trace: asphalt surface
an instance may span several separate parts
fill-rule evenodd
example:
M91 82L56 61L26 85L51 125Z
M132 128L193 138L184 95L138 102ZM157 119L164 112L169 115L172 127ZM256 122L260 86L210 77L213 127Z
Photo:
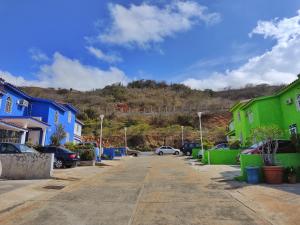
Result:
M245 225L260 224L268 224L251 210L235 199L226 191L212 185L209 177L199 173L191 167L183 157L167 156L145 156L125 160L118 165L101 174L60 190L54 190L58 193L50 198L41 198L24 203L18 211L8 216L4 224L41 225L130 225L182 225L215 224L230 225L241 224Z

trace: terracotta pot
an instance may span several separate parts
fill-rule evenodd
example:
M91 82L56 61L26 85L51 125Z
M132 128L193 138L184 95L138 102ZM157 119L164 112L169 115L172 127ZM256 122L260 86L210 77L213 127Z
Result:
M264 166L263 168L264 176L266 183L271 184L279 184L283 183L283 167L279 166Z
M297 178L296 174L292 174L294 175L289 175L288 178L288 183L295 184L297 182Z

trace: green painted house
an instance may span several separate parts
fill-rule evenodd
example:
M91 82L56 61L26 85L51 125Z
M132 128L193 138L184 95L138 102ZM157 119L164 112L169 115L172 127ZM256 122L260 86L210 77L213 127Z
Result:
M232 112L233 118L229 125L229 131L227 134L229 139L240 140L243 146L246 146L254 141L250 137L251 129L262 126L276 125L282 129L284 139L289 139L292 132L293 133L299 133L298 129L300 129L300 76L297 77L299 78L289 85L283 88L273 95L246 100L237 103L229 110Z

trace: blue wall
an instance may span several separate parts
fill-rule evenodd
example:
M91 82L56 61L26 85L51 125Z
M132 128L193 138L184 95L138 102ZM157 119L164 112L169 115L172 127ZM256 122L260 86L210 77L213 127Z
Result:
M46 122L51 126L47 128L45 143L45 145L50 144L50 140L51 136L55 131L58 124L62 124L69 137L69 142L73 142L74 138L74 131L76 116L76 112L67 106L60 105L53 102L49 100L41 99L34 98L25 94L14 87L12 87L8 84L5 89L7 93L0 97L1 101L0 108L0 116L24 116L41 117L43 122ZM8 97L11 97L12 103L12 109L10 113L5 112L6 101ZM29 102L29 107L23 107L18 104L18 101L24 99ZM55 123L55 114L56 110L59 114L58 123ZM69 111L71 114L71 120L69 123L68 118ZM63 145L67 141L66 138L62 142Z
M20 106L18 103L19 100L25 99L24 96L22 96L9 90L5 90L8 92L6 94L0 97L1 99L0 116L24 116L28 115L28 109L29 108ZM9 113L8 114L5 110L6 106L6 102L8 97L10 97L12 101L12 111ZM27 98L26 100L28 101Z
M55 131L57 125L62 124L64 128L65 132L67 132L69 135L69 142L73 142L74 138L75 115L73 111L72 113L72 118L70 124L68 121L68 112L70 111L63 111L51 104L46 103L48 106L47 120L44 122L47 122L50 126L47 131L46 136L45 145L49 145L51 142L50 138ZM58 119L58 123L55 123L55 113L58 112L59 114ZM66 143L66 139L65 138L62 142L62 144Z

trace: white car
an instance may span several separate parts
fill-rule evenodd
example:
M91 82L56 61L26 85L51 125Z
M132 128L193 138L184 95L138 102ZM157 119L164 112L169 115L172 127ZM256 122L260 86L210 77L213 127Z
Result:
M162 146L158 148L155 151L155 153L159 155L170 154L178 155L180 154L180 150L169 146Z

